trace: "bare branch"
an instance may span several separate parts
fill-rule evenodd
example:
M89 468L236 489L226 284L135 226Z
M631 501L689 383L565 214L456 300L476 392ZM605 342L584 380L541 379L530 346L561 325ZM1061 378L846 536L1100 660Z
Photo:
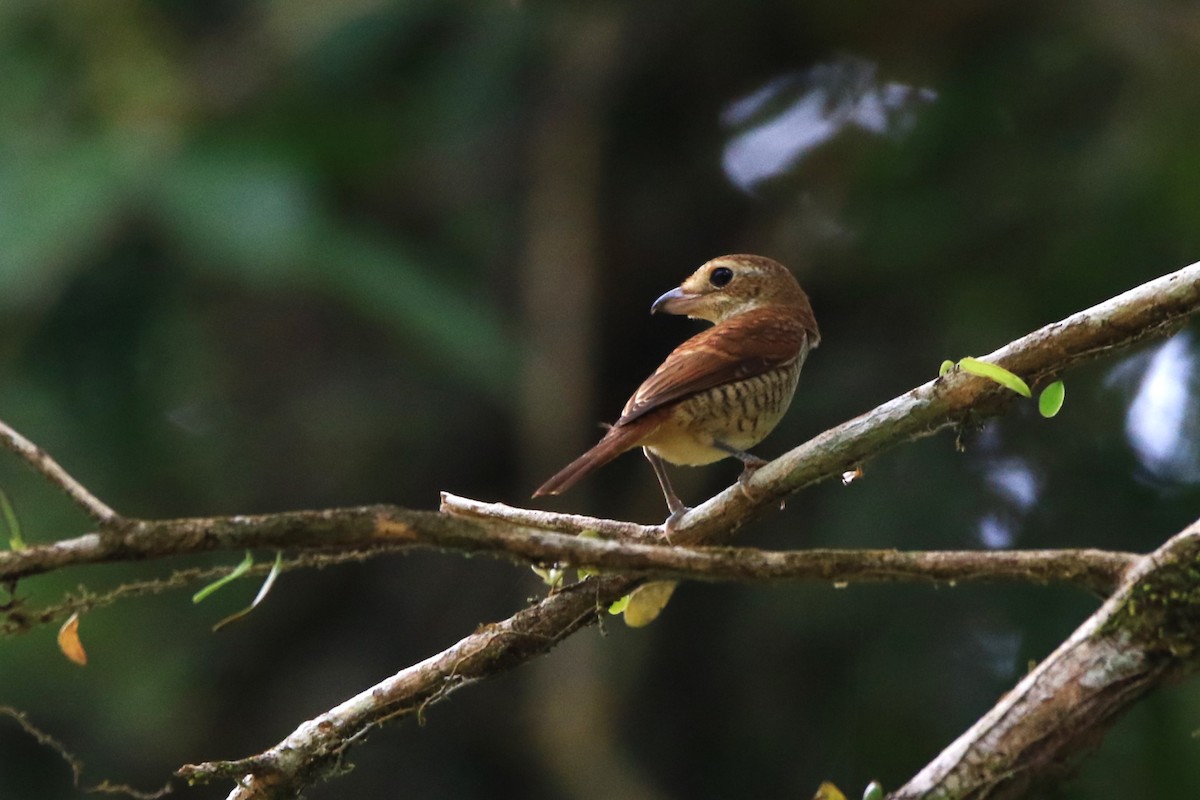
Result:
M1066 772L1080 753L1097 743L1112 724L1152 688L1200 670L1200 591L1196 571L1200 555L1200 520L1136 563L1119 589L1090 618L984 716L903 787L889 796L890 800L945 798L999 800L1024 796L1030 784Z
M119 795L140 800L159 800L172 792L172 787L169 782L156 791L142 791L124 784L115 784L107 780L91 786L82 785L84 763L55 738L34 725L23 712L9 706L0 706L0 715L13 719L23 730L39 744L50 749L68 766L72 774L72 785L83 793Z
M760 582L811 580L841 583L895 581L942 582L997 580L1074 583L1100 593L1111 591L1136 555L1096 550L901 552L893 550L816 550L768 552L752 548L697 548L583 537L521 527L502 520L463 518L390 506L366 507L252 516L128 522L119 530L0 554L0 580L9 580L68 565L161 557L214 550L325 548L376 548L387 553L414 547L487 554L524 564L542 565L555 563L620 572L641 578Z
M55 460L39 447L6 424L0 420L0 445L16 453L52 483L59 487L92 518L102 524L107 524L119 519L119 515L111 508L97 498L63 469Z
M660 541L660 527L588 516L514 507L499 503L487 503L442 491L440 511L462 517L486 520L499 520L525 527L574 534L593 532L612 538Z

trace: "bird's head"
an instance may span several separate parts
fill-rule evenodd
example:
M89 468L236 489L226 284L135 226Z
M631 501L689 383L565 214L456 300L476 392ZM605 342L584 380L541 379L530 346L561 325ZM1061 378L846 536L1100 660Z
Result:
M812 314L808 298L790 271L772 259L756 255L737 254L718 257L705 263L678 286L660 297L653 303L651 311L685 315L717 323L754 309L769 306L798 308Z

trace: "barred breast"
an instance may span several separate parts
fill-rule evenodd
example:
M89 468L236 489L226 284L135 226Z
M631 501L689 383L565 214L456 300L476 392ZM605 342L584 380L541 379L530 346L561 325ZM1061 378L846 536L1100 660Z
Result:
M789 406L796 388L803 361L802 357L782 367L747 379L718 386L687 398L674 406L672 420L675 424L665 425L643 445L672 464L696 466L711 463L729 456L727 452L712 446L715 441L739 450L747 450L762 441L778 423Z

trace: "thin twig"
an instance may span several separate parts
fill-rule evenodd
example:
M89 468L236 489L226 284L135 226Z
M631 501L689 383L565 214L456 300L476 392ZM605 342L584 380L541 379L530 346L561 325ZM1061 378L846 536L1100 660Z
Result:
M9 706L0 706L0 716L6 716L12 719L31 737L39 744L50 749L64 761L72 772L72 785L84 793L121 795L140 800L159 800L172 792L174 786L169 782L159 789L151 792L139 790L124 784L116 784L104 779L98 784L91 786L81 785L85 765L82 760L75 756L59 741L33 724L25 713Z
M37 471L62 490L91 517L102 525L106 525L119 519L119 514L96 497L68 473L48 454L42 449L0 420L0 444L16 453Z
M74 592L65 593L60 602L38 607L28 607L22 599L14 598L3 605L3 619L0 623L0 637L26 633L41 625L49 624L64 619L73 613L86 613L115 603L122 599L162 593L213 580L228 574L232 567L225 565L213 567L198 567L176 570L166 577L121 583L112 589L93 592L81 584ZM377 547L369 549L352 549L327 552L304 552L284 561L282 571L313 568L322 569L350 562L359 562L388 552L386 548ZM270 562L252 565L244 577L266 576L274 566Z

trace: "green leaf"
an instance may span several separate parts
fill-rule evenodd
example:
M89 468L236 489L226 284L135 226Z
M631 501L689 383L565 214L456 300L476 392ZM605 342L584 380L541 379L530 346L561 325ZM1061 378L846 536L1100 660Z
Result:
M195 593L192 599L194 603L199 603L215 592L248 572L254 564L252 553L247 551L243 560L227 575L207 585Z
M676 581L652 581L638 587L628 596L624 611L623 620L627 626L637 628L644 627L654 621L666 606L678 584Z
M949 360L944 360L941 365L939 369L939 377L943 377L953 369L955 365L953 361Z
M884 794L882 787L877 781L871 781L865 789L863 796L863 800L883 800Z
M814 800L846 800L845 796L836 785L831 782L827 781L821 783L813 799Z
M224 618L213 626L213 632L218 631L227 625L246 616L264 600L282 570L282 552L277 550L275 561L256 596L249 606Z
M1028 386L1022 379L1011 372L997 365L970 357L965 357L958 362L958 366L968 372L994 381L1029 399L1032 395Z
M1057 415L1062 408L1065 398L1065 387L1063 381L1057 380L1050 384L1041 392L1038 402L1041 415L1046 418L1051 418Z
M612 615L619 615L623 613L628 605L632 595L625 595L610 605L608 613Z
M15 551L24 549L26 545L22 537L20 525L18 520L5 492L0 489L0 512L2 512L3 518L9 531L9 541L10 549Z

